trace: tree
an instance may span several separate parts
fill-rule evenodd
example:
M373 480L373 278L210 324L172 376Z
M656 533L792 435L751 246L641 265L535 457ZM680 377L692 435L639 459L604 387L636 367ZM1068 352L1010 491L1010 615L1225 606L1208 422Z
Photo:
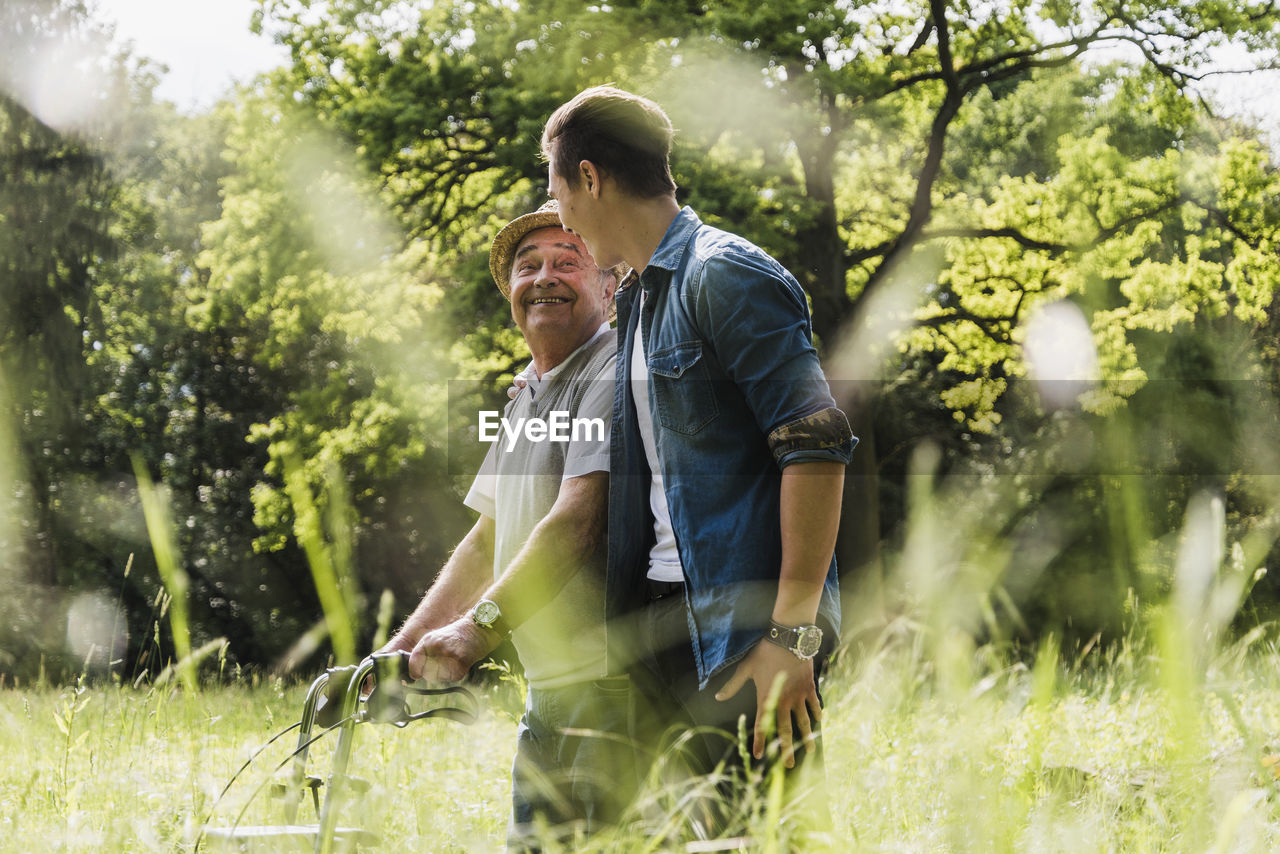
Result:
M227 143L232 171L224 181L220 217L205 226L199 264L209 272L190 313L197 334L229 343L234 359L272 399L256 407L243 435L261 459L251 479L257 553L274 558L289 575L266 584L281 604L314 585L298 547L306 547L313 565L320 548L338 569L350 609L359 604L359 593L389 588L403 596L419 594L424 565L439 566L462 518L453 489L445 425L450 414L447 337L429 318L441 299L441 286L431 279L433 260L421 245L405 245L385 218L377 193L345 165L350 157L307 119L269 99L244 98L235 108ZM313 504L323 522L318 531L308 509ZM300 613L315 614L313 602Z
M704 216L759 241L795 271L811 297L817 334L837 383L863 440L850 476L841 560L847 568L875 562L873 545L895 520L879 521L879 410L896 404L868 391L901 361L852 373L842 346L857 335L858 324L895 310L904 336L853 348L905 353L955 414L953 447L999 449L1023 431L1001 423L1007 413L1035 414L1031 399L1007 397L1027 369L1021 349L1029 318L1052 301L1074 301L1088 316L1108 385L1090 403L1109 412L1137 391L1161 358L1146 333L1171 334L1183 323L1225 312L1246 325L1269 315L1274 288L1265 258L1274 239L1274 218L1254 193L1271 190L1271 168L1260 149L1230 141L1237 128L1210 121L1195 97L1210 46L1233 42L1264 58L1280 36L1280 14L1271 3L974 3L939 0L899 3L624 0L606 5L541 2L508 4L264 1L264 25L293 50L293 78L327 123L354 140L415 227L426 237L486 226L483 212L504 207L492 188L540 184L535 131L551 108L585 85L611 80L658 97L681 130L674 166L683 194ZM443 222L418 214L422 193L473 217ZM1089 60L1119 47L1129 50L1124 62Z
M9 464L1 470L6 525L0 536L5 553L6 629L0 656L2 666L19 665L32 646L61 645L54 587L83 581L86 548L76 540L68 509L78 501L77 476L92 445L81 426L81 414L93 395L93 377L86 365L89 343L102 322L97 290L104 268L119 251L111 213L119 188L92 137L117 131L102 108L115 103L128 86L122 61L105 50L105 34L89 21L84 4L73 0L17 0L0 10L0 263L4 287L0 300L0 432L11 436ZM82 77L68 82L68 68Z

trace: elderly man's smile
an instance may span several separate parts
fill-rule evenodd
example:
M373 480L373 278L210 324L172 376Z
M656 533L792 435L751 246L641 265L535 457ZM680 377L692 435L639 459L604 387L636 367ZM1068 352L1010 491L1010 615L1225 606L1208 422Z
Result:
M562 297L549 296L545 297L541 297L530 300L528 304L532 306L543 305L556 305L571 302L568 298Z

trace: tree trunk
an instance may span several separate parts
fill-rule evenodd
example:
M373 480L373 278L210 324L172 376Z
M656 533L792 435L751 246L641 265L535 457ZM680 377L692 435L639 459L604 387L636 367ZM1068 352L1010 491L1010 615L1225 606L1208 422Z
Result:
M859 442L846 473L837 557L845 592L845 611L851 615L879 611L882 582L879 542L880 515L878 473L874 436L874 393L866 383L841 382L837 376L831 384L838 404L846 413ZM813 325L821 352L832 353L837 349L838 337L852 315L853 305L847 291L844 249L838 229L833 170L837 139L834 132L797 142L804 169L806 194L818 210L811 225L797 233L803 283L812 301ZM853 624L864 621L855 616Z
M798 270L803 284L811 299L814 331L822 350L831 351L843 322L851 312L852 304L847 293L843 244L839 236L833 171L836 142L835 134L817 137L816 142L796 140L804 169L806 196L816 209L813 223L796 233L800 261L803 266Z

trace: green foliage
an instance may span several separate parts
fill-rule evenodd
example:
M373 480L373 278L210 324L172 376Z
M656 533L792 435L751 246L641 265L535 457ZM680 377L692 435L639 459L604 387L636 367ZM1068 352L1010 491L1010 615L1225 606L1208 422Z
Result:
M266 103L241 103L228 143L234 172L224 185L221 218L205 227L200 263L209 270L208 285L190 316L198 328L212 332L235 328L254 369L274 378L283 394L277 408L246 429L247 440L264 446L269 457L252 487L258 551L274 552L293 542L306 543L313 571L322 545L296 498L311 493L321 516L334 519L328 537L351 536L349 569L404 547L379 541L390 524L415 526L421 549L438 555L451 544L450 529L432 531L428 514L436 504L457 499L436 484L446 468L445 407L449 364L443 329L432 320L444 289L430 278L436 260L421 244L405 244L383 215L378 198L347 166L340 147L300 116ZM404 588L419 568L394 564L381 571L365 570L359 586ZM344 655L354 655L353 638L347 638Z
M87 364L92 342L105 323L99 290L120 248L113 230L121 189L94 138L119 139L122 126L100 114L124 97L125 75L103 50L101 30L86 21L84 3L55 0L17 0L0 10L0 278L4 283L0 298L0 434L7 438L0 478L5 523L0 526L0 547L6 556L0 578L9 590L0 631L0 668L34 668L42 651L50 651L49 669L58 671L62 662L55 584L72 588L93 575L98 556L80 538L78 512L87 461L96 458L97 444L84 416L93 406L97 377ZM72 94L56 86L57 81L81 87ZM93 79L69 79L78 67ZM77 67L66 58L71 54L83 61Z

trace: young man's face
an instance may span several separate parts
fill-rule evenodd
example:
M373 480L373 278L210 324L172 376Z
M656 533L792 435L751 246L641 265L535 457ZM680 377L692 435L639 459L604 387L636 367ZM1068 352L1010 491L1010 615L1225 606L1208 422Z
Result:
M608 316L608 302L614 284L611 277L602 278L600 271L580 238L560 228L544 227L531 232L522 240L513 256L510 280L512 315L536 356L547 349L574 349L589 340Z
M622 257L613 257L615 253L608 244L608 231L599 225L599 200L593 197L589 191L585 180L579 174L577 187L572 187L557 171L553 160L548 167L548 185L549 195L558 201L561 221L567 230L580 237L593 258L604 268L612 267L623 261Z

